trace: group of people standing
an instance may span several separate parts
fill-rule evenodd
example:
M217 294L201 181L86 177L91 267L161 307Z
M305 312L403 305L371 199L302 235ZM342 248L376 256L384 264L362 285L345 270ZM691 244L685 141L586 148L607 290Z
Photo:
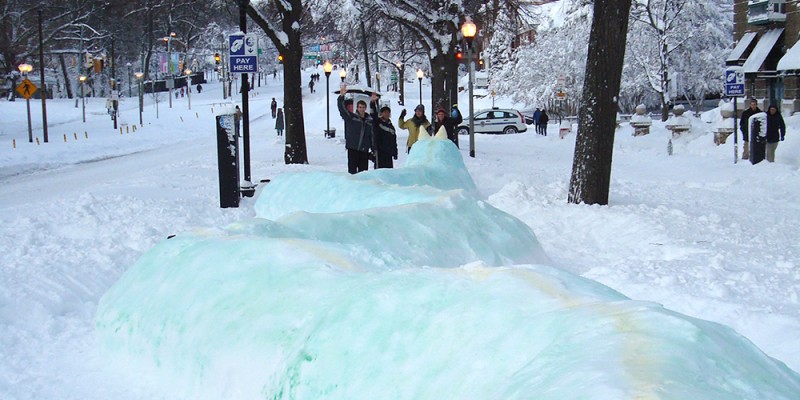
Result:
M376 168L393 168L393 160L398 160L398 150L396 129L391 121L391 109L387 106L379 107L377 94L373 93L370 97L370 113L367 113L367 103L361 99L356 103L354 112L352 99L345 99L346 86L342 84L337 103L339 112L345 124L345 145L348 157L348 173L353 174L368 170L369 160L373 161ZM432 123L426 118L424 105L420 104L415 107L414 114L411 118L405 120L406 110L402 110L397 121L398 127L409 131L407 142L407 153L418 140L421 134L434 135L442 126L447 133L447 137L458 147L458 139L457 128L463 119L457 105L453 106L449 116L442 106L437 109L436 116Z
M770 105L766 114L766 122L765 133L765 154L758 160L763 160L764 155L768 162L774 162L775 158L775 154L779 141L784 141L786 129L785 123L776 105ZM751 159L750 148L750 117L763 111L759 108L756 99L749 99L749 106L742 114L739 127L742 133L743 143L743 159ZM759 138L753 138L755 141Z
M533 114L533 120L537 134L547 136L547 125L549 121L549 117L547 114L545 109L536 108Z

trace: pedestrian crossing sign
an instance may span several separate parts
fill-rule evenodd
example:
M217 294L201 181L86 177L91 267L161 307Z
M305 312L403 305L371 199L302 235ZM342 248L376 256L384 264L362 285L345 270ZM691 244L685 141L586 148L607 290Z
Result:
M33 82L26 78L22 82L16 89L16 90L21 96L27 100L31 98L38 88Z

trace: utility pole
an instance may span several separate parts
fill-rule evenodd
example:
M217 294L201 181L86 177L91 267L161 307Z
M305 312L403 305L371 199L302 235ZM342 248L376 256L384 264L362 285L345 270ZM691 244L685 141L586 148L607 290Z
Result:
M248 95L249 91L248 78L248 74L246 73L240 75L242 80L241 87L242 100L243 136L244 170L244 180L251 183L250 156L249 115L249 108ZM239 0L239 23L241 32L247 34L246 25L246 21L247 17L246 12L250 0Z
M46 144L48 141L48 131L46 107L46 101L47 93L45 81L45 72L43 52L44 52L43 45L42 15L41 9L37 10L38 16L39 49L40 72L41 84L40 94L42 107L43 129L43 139Z
M118 127L117 115L118 107L118 101L113 97L118 96L115 75L115 41L113 33L111 36L111 76L110 84L111 82L111 93L113 109L113 117L112 117L115 131Z

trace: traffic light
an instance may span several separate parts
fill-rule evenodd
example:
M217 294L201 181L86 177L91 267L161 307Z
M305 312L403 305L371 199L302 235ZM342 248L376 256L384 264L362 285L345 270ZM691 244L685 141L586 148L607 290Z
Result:
M221 62L221 58L219 53L215 53L214 58L216 64L219 65Z
M461 62L463 59L463 54L460 46L456 46L456 58L458 62Z
M281 64L283 64L283 59L284 59L281 53L280 55L279 53L278 58L278 62Z

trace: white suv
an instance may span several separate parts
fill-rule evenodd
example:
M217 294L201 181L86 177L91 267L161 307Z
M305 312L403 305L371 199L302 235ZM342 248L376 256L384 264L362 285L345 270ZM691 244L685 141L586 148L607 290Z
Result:
M487 110L475 111L474 128L476 133L512 134L520 132L524 132L528 129L523 116L518 110L510 109L505 109L494 108ZM469 134L469 118L467 117L458 127L457 131L459 135L465 135Z

